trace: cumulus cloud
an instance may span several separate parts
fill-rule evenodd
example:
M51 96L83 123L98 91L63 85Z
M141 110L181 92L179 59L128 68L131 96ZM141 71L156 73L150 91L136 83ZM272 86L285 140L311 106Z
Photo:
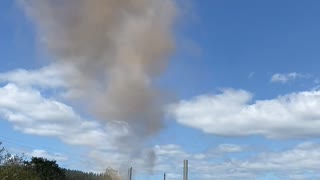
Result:
M146 156L150 151L150 149L142 149L134 155L129 155L124 151L115 150L112 142L127 131L125 124L114 123L103 125L97 121L87 119L77 113L75 109L65 103L57 100L53 97L48 97L41 89L63 88L67 86L59 79L59 67L55 65L36 70L18 70L0 74L0 81L5 84L0 87L0 116L11 123L15 129L24 133L42 136L56 137L67 144L91 147L87 154L81 158L81 165L75 167L83 170L99 172L104 171L106 167L110 166L125 172L128 165L133 165L137 174L150 173L147 162ZM301 137L318 136L319 122L320 113L317 112L320 100L320 91L315 90L289 94L268 100L253 101L253 95L247 91L241 90L226 89L221 94L204 95L170 106L170 111L180 123L201 129L206 132L220 135L237 136L258 134L273 138L286 137ZM165 171L170 179L181 179L182 165L183 159L189 159L190 177L201 180L224 179L255 179L265 174L272 173L283 179L304 178L306 171L314 177L319 177L316 167L320 166L320 145L313 143L304 143L286 151L278 152L265 152L248 159L229 158L226 154L232 155L246 151L248 147L231 144L221 144L204 152L193 153L187 152L180 146L176 144L156 145L152 149L155 154L153 173L160 173ZM35 150L26 155L31 156L39 156L60 161L69 161L69 157L56 153L50 153L44 150Z
M67 93L75 95L75 91L63 91L70 90L67 83L63 80L62 76L72 76L74 69L70 66L66 64L54 64L39 69L33 70L18 69L0 74L0 97L0 114L1 120L5 120L11 123L16 130L23 133L41 136L48 136L57 138L67 144L85 147L89 147L88 153L81 159L86 163L73 168L79 168L88 171L103 172L107 166L119 169L124 167L124 162L129 163L131 155L126 149L120 149L115 145L124 136L128 135L128 126L126 123L112 120L103 123L93 118L89 119L84 116L79 114L73 107L63 102L65 96L59 96L62 94L51 94L50 91L54 89L61 89L61 93ZM42 150L36 150L27 154L30 156L39 156L53 159L54 155L48 153ZM134 156L138 157L141 161L140 166L149 166L147 158L143 156L142 152L135 152ZM61 68L66 68L62 72ZM56 160L61 159L57 156Z
M0 116L12 123L14 128L24 133L43 136L53 136L58 138L67 143L77 145L90 145L94 146L107 138L105 133L99 124L93 121L89 121L82 118L73 110L73 108L55 100L43 97L40 92L34 89L25 87L23 88L11 83L0 88Z
M56 64L51 64L53 65L46 66L42 68L34 70L18 69L6 72L0 73L0 82L7 83L13 83L17 84L21 86L32 86L44 88L58 88L65 87L66 85L64 81L62 80L62 76L67 70L67 66L60 65ZM62 71L61 70L62 68L66 70ZM71 71L71 69L68 70Z
M268 138L288 138L319 137L320 133L318 130L320 127L320 91L314 90L288 94L273 99L265 100L253 100L253 95L249 92L243 90L225 89L221 94L202 95L189 100L182 101L169 107L169 111L179 123L185 125L202 130L203 132L226 136L262 135Z
M47 136L57 138L66 144L79 146L88 148L88 152L81 158L81 161L88 162L94 160L89 155L99 152L112 156L116 148L114 145L120 136L125 135L127 131L126 124L115 122L112 123L102 124L97 121L84 118L80 115L70 106L63 103L47 97L38 90L32 87L13 83L10 83L0 87L0 116L2 120L6 120L11 123L16 130L23 133L41 136ZM88 170L103 171L105 167L116 165L108 157L103 161L98 156L90 166L84 166L85 163L79 163L79 166L72 168L78 168L84 170ZM35 150L27 154L29 156L39 156L60 161L66 161L67 157L57 154L51 154L41 150ZM130 155L122 153L122 159L126 158Z
M307 78L310 76L308 75L303 74L299 73L293 72L292 73L288 73L280 74L282 73L277 73L273 75L272 76L270 80L271 82L276 83L284 83L282 84L289 82L287 81L292 81L299 78Z
M52 98L48 98L27 81L20 84L18 80L16 83L10 83L0 87L0 120L5 120L11 123L16 130L26 134L54 137L59 139L66 144L79 146L88 148L88 152L79 160L86 163L80 163L76 166L68 167L88 171L103 172L107 166L119 169L123 167L123 162L128 162L130 155L121 150L117 149L115 145L116 141L121 137L127 133L127 128L126 124L117 122L116 121L103 124L95 120L88 120L77 113L72 107L67 105ZM61 162L68 161L68 157L58 153L51 154L44 150L34 150L25 154L28 156L44 157L48 159L54 159ZM138 156L141 160L141 166L147 167L146 159L141 154Z
M11 123L16 130L26 134L54 137L59 139L63 142L70 145L75 145L88 148L88 152L84 156L80 158L84 163L79 164L79 166L73 168L81 169L86 171L103 172L106 167L112 167L117 169L126 168L134 162L130 160L131 155L126 150L118 149L115 145L120 138L128 133L127 124L116 121L112 121L103 124L95 120L88 120L76 112L74 108L64 103L48 97L43 93L27 81L21 84L17 82L15 83L9 83L0 87L0 114L1 120L5 120ZM65 162L68 158L60 154L51 154L43 150L35 150L26 154L29 156L38 156ZM148 160L144 154L149 150L145 150L134 155L139 161L139 166L148 169Z
M85 95L86 88L91 87L93 82L87 82L85 88L82 81L76 78L75 79L75 74L81 74L72 64L64 62L59 62L61 63L56 63L48 65L38 69L29 69L31 70L23 69L17 69L6 72L0 73L0 83L4 84L8 83L12 83L17 85L20 87L24 87L36 89L47 90L54 90L56 95L61 97L65 99L76 99ZM63 79L65 78L73 78L72 85L72 89L70 83ZM92 93L96 90L91 90Z
M23 88L16 84L11 83L0 88L0 114L4 120L8 120L16 129L25 133L44 136L50 136L58 138L68 144L94 147L83 157L81 157L81 167L76 167L84 170L98 172L104 171L106 167L114 167L125 172L128 165L132 165L135 169L136 174L145 174L150 173L150 169L146 165L146 155L151 149L143 149L129 159L129 155L121 151L115 150L109 142L115 136L126 131L122 125L117 124L113 124L106 127L102 126L96 122L87 120L78 115L73 108L61 102L45 97L42 93L35 89L23 87ZM221 144L204 152L191 153L184 150L182 146L175 144L171 144L157 145L152 148L156 157L154 164L153 173L158 173L167 172L167 178L180 180L184 158L189 160L190 178L202 180L223 179L229 180L240 179L255 179L269 173L273 173L278 177L286 179L291 178L305 177L306 172L311 173L312 177L319 177L317 167L320 167L320 145L315 143L302 143L293 148L280 152L265 152L248 159L239 159L231 155L245 151L249 148L233 144ZM234 111L238 110L237 104L245 103L252 98L251 94L245 91L227 90L222 94L215 98L221 102L227 99L231 102L230 106ZM69 157L58 153L50 153L44 150L37 149L27 154L29 156L38 156L65 162L69 162ZM230 154L232 158L227 158L224 154ZM229 94L228 98L224 98L225 93ZM228 114L228 111L223 111L222 114ZM313 94L316 92L304 92ZM218 107L218 101L215 103ZM221 111L226 108L220 108Z

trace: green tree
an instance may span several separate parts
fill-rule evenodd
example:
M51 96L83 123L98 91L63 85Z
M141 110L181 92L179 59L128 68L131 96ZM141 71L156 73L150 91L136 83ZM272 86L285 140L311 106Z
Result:
M24 154L20 155L14 155L5 150L5 148L1 146L2 143L0 142L0 166L13 165L15 165L19 166L24 165L24 161L25 157Z
M30 162L26 162L26 166L30 169L37 173L41 180L66 180L64 172L58 165L55 160L51 161L44 158L38 157L32 157Z
M66 179L69 180L112 180L111 176L105 173L99 173L85 172L75 170L71 170L65 169Z
M1 180L42 180L35 172L31 170L24 166L8 165L4 166L0 166L0 176Z
M39 176L34 172L27 168L24 163L23 158L25 156L13 155L6 151L4 147L1 147L2 143L0 141L0 174L1 180L41 180Z

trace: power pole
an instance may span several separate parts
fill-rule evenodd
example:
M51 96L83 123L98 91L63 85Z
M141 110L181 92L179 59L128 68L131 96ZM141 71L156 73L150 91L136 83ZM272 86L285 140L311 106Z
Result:
M164 180L166 180L166 173L164 173Z
M188 160L184 160L184 164L183 175L183 180L188 180Z
M129 180L132 180L132 167L130 167L128 171Z

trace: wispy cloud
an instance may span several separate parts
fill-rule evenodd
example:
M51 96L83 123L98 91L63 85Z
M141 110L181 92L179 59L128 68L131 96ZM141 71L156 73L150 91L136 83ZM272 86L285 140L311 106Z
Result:
M217 148L218 152L225 153L232 153L241 152L245 150L245 148L241 146L232 144L220 144Z
M42 68L34 70L18 69L7 72L0 73L0 82L7 83L14 83L19 85L20 86L34 87L49 88L58 88L65 87L66 83L62 80L62 76L67 74L65 73L72 70L73 69L69 68L71 66L66 66L55 64L54 65L46 66ZM64 69L63 71L61 70Z
M253 101L253 95L249 92L242 90L226 89L220 94L202 95L189 100L185 100L170 106L169 111L180 124L199 129L204 132L218 135L231 136L262 135L269 138L287 138L320 137L320 133L318 130L320 127L320 115L319 111L320 105L320 91L307 91L296 93L287 94L273 99L261 100Z
M320 164L320 145L316 143L308 142L299 144L293 148L278 152L262 152L252 157L244 159L239 158L223 159L223 153L220 157L212 156L211 151L200 153L189 153L183 150L182 146L176 145L159 145L155 147L155 151L157 154L157 165L155 168L157 172L167 171L170 179L181 179L181 172L183 159L189 159L189 164L190 178L203 180L222 179L230 180L241 179L257 179L265 176L270 173L274 174L279 179L291 179L299 176L304 178L311 177L315 178L320 176L317 169ZM236 145L229 144L228 147L235 147L244 149L246 148ZM226 145L220 145L212 149L219 152L219 148ZM201 156L202 158L197 158Z
M248 79L250 79L254 77L255 73L256 72L250 72L248 76Z
M271 82L276 83L283 83L283 84L288 82L291 81L295 80L299 78L308 78L311 76L309 75L293 72L291 73L287 73L281 74L283 73L277 73L273 75L272 76L270 80Z
M44 150L37 149L30 152L25 155L32 157L42 157L50 160L63 161L67 161L69 158L66 156L62 154L58 153L53 153L55 154L50 153L45 150Z
M271 173L278 179L293 179L293 177L300 177L303 179L320 177L320 173L318 173L318 168L320 165L320 144L311 142L307 142L296 145L294 148L273 152L273 151L257 153L258 154L245 158L238 158L235 156L227 158L225 155L229 153L234 153L236 152L226 152L222 153L217 156L212 154L220 151L221 147L225 147L227 145L222 144L212 148L210 151L199 153L194 153L186 152L181 145L173 144L169 144L157 145L153 147L157 157L153 171L154 174L166 172L168 179L177 180L182 178L183 159L189 159L189 176L193 179L205 180L220 179L228 180L245 179L256 179L264 177ZM125 155L117 152L111 153L113 154L100 151L91 152L90 156L91 158L85 163L89 166L94 165L97 167L101 164L93 164L94 159L101 158L104 162L100 165L104 165L109 160L117 164L123 160L125 160ZM133 166L136 174L142 174L151 173L143 166L144 160L137 156L137 157L131 159L130 162L125 162ZM242 149L241 152L237 150L237 154L249 149L250 148L232 144L227 144L228 147L236 147ZM127 166L122 166L126 171ZM142 154L146 151L142 149Z

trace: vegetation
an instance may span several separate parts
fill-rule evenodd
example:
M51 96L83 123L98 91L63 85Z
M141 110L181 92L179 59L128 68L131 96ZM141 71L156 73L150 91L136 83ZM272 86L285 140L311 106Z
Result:
M108 174L104 173L105 174L86 173L81 171L73 170L65 170L66 179L69 180L111 180L111 178Z
M43 180L65 180L66 178L64 172L58 165L56 162L57 161L50 161L44 158L34 157L32 157L30 162L27 161L24 163L26 167L30 170L34 172Z
M35 172L31 171L27 168L22 166L10 166L6 165L8 166L0 166L0 174L1 180L42 180Z
M90 173L74 170L71 170L60 168L58 164L53 160L51 161L44 158L38 157L32 157L30 161L25 160L24 156L13 155L6 151L5 148L1 147L1 141L0 143L0 174L1 180L112 180L111 176L112 174L108 174L108 172L114 172L109 169L104 173L100 174Z

